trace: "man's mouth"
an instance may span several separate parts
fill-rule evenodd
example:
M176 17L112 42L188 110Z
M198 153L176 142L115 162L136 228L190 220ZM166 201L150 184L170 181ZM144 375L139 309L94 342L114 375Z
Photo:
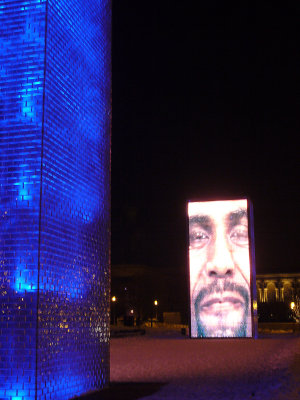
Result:
M220 293L216 294L207 296L200 302L199 307L199 311L204 313L209 312L209 313L222 312L229 312L233 310L237 310L244 307L245 303L243 298L237 294L233 293L227 293L221 294Z
M250 292L247 287L236 283L224 280L224 282L217 281L201 289L196 296L194 301L198 335L208 337L222 337L245 336L246 319L249 313L249 298Z

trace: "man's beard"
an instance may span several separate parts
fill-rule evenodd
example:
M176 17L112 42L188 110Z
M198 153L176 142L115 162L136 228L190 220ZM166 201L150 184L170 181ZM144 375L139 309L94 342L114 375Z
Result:
M245 287L239 284L235 283L228 279L220 279L216 278L212 283L200 290L194 302L197 326L197 337L247 337L247 321L249 305L249 290ZM219 333L211 332L211 329L204 324L201 320L200 316L201 316L200 304L202 300L206 297L210 295L217 294L223 294L224 292L228 292L237 293L243 298L244 302L244 306L243 315L241 321L238 325L234 326L229 326L224 323L223 324L221 319L217 329Z

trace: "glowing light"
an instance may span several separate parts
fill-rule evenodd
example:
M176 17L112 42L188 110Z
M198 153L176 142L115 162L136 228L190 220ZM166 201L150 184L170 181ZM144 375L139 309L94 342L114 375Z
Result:
M16 271L15 274L13 281L13 285L12 286L15 291L19 293L32 292L36 291L37 289L37 278L38 272L37 270L31 271L26 268L26 265L21 264Z
M290 307L293 311L295 307L295 302L291 302L290 305Z
M188 202L189 232L189 261L191 337L252 337L254 331L252 326L253 318L252 311L257 309L256 300L253 296L251 274L255 267L250 264L254 259L254 255L249 246L254 242L250 239L252 222L251 217L252 207L247 199L207 201Z
M253 302L253 310L257 310L257 302L255 299Z
M158 306L158 301L156 300L154 300L154 305L157 306Z
M111 300L113 301L111 302L116 302L117 300L117 299L114 295Z
M110 40L111 0L22 0L17 2L1 2L1 22L6 31L0 45L1 115L0 184L2 205L0 239L0 268L1 316L7 329L0 336L0 357L1 363L0 398L14 400L51 399L66 400L84 392L101 388L107 384L109 361L108 349L109 339L108 306L109 248L109 207L110 87ZM40 330L35 328L38 319Z

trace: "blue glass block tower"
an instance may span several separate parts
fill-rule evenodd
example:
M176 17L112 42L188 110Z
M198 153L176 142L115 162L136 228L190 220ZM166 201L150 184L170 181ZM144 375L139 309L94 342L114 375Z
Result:
M1 220L0 239L0 399L11 400L65 400L89 391L103 388L109 382L109 301L110 161L110 119L111 97L110 55L111 5L109 0L1 0L0 7L0 215Z

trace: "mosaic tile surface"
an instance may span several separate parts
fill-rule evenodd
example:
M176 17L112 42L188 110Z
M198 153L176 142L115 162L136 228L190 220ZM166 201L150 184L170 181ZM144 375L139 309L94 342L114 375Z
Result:
M65 399L105 386L109 381L108 313L109 291L110 111L110 1L81 0L57 1L3 1L0 5L0 172L1 207L0 258L0 399L10 400L53 399Z

